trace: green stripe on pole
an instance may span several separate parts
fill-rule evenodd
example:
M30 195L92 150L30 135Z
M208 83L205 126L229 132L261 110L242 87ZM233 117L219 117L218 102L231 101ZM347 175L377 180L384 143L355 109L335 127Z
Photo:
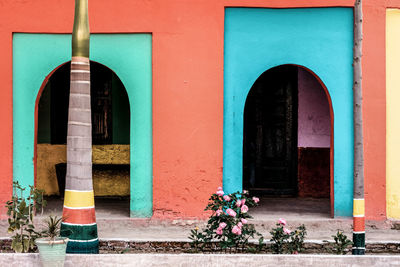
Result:
M352 254L355 255L365 255L365 233L353 233L353 245Z
M99 252L99 240L97 239L98 240L87 242L83 242L69 241L67 245L67 248L66 253L75 254L98 254Z
M62 224L61 227L61 236L66 237L73 240L90 240L95 239L98 237L97 230L97 224L87 226L83 225L76 225Z
M365 255L365 247L364 249L360 248L353 248L352 251L352 255Z

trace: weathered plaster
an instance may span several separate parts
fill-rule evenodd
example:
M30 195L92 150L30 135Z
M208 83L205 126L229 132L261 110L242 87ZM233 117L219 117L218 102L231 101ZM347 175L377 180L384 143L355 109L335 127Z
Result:
M163 210L180 217L201 217L209 195L222 183L223 101L224 71L224 8L229 7L289 8L338 7L354 7L354 0L273 0L268 1L252 0L204 0L200 1L164 0L138 1L121 0L117 1L91 1L89 6L90 28L93 33L153 33L153 102L154 182L153 186L155 217L165 218ZM372 219L384 219L386 210L386 183L385 168L386 164L385 65L385 27L386 7L400 7L399 0L382 1L364 0L363 81L364 141L365 163L366 217ZM0 199L3 203L11 197L13 169L13 108L12 103L13 77L12 38L14 33L72 33L74 1L34 0L21 1L2 1L0 21L0 53L2 61L0 65L0 75L2 82L0 113L1 128L0 133L0 174L1 180ZM0 206L0 216L5 216L5 208ZM125 56L123 61L131 56Z

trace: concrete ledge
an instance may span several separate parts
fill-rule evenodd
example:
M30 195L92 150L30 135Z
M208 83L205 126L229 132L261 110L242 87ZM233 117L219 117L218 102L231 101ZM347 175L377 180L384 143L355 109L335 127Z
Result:
M71 266L89 267L100 266L200 266L270 266L274 265L279 266L324 266L334 266L338 267L343 266L363 267L380 266L400 266L400 256L346 256L324 255L263 255L241 254L228 255L226 254L126 254L122 255L108 254L101 254L97 255L67 255L65 265L66 267ZM39 254L21 254L5 253L0 255L0 266L20 266L27 267L40 266Z

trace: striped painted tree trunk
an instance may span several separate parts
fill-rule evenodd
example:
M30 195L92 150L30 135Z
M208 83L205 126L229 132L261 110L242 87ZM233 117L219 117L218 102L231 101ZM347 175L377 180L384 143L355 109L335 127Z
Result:
M63 212L63 221L61 227L61 235L69 238L67 249L67 253L98 253L99 246L98 242L97 227L95 215L94 196L92 176L92 134L91 111L90 82L89 42L90 38L88 18L88 0L75 0L75 13L74 26L72 38L72 50L70 92L69 100L68 121L67 148L67 162L66 185Z
M362 103L362 67L361 63L362 55L362 41L363 37L362 30L363 19L362 4L362 0L356 0L354 8L354 61L353 65L354 75L353 100L354 114L354 186L353 209L353 245L352 254L357 255L365 255L365 211L364 188L364 170L363 147L363 136Z

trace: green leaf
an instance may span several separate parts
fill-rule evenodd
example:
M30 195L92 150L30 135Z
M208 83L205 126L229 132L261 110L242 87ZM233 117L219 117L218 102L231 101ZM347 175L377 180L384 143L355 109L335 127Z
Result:
M22 243L17 241L18 240L13 240L12 244L12 248L15 252L20 253L23 251L23 247Z
M28 252L30 245L30 240L28 239L24 239L23 242L23 250L24 252Z

